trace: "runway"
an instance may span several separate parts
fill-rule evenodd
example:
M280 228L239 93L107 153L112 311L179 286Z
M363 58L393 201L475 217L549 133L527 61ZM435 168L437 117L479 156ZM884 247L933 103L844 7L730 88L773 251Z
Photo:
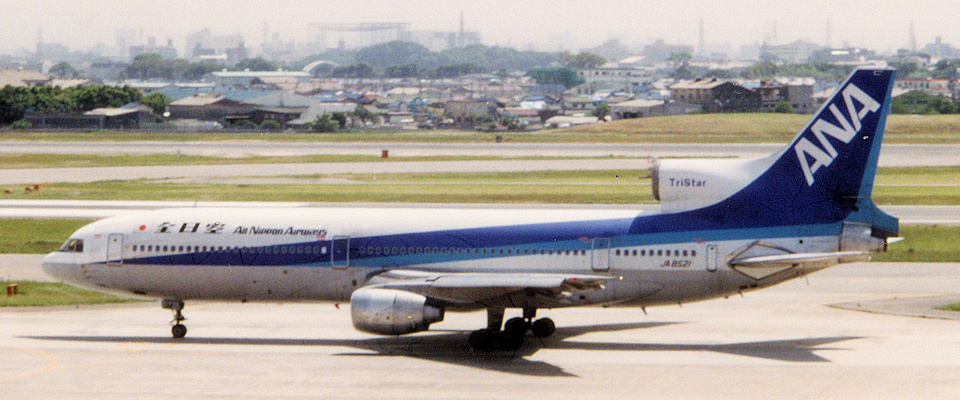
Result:
M396 157L435 156L481 156L514 157L546 156L561 157L605 157L610 156L644 158L663 157L758 157L773 153L785 147L786 143L762 143L758 144L718 143L667 144L657 143L418 143L396 142L284 142L262 141L253 137L249 140L202 141L178 142L168 141L94 142L8 141L0 142L0 154L176 154L223 157L270 156L291 156L324 154L335 155L359 155L380 156L382 150L388 150L390 155ZM878 163L882 166L925 166L960 165L960 145L948 144L915 145L911 144L885 144Z
M190 332L182 343L168 338L170 314L155 302L129 305L7 310L0 312L0 389L15 398L128 399L266 399L431 399L631 398L740 399L954 399L960 391L960 321L866 313L835 308L831 304L951 294L960 286L960 266L953 264L895 264L866 263L838 266L776 287L724 300L649 309L649 316L637 309L595 309L541 310L558 323L558 334L542 342L530 337L518 353L472 353L465 344L468 332L484 323L483 313L451 314L431 332L398 338L369 336L352 330L348 305L291 304L188 303L185 311Z
M389 149L394 156L489 156L512 157L544 156L577 157L632 157L627 159L560 160L496 160L462 161L307 163L206 165L140 166L6 169L0 170L0 185L53 183L58 182L85 183L107 180L246 177L322 175L356 173L362 174L436 172L493 172L506 171L647 169L651 158L702 157L758 157L774 153L782 148L780 144L463 144L373 143L295 143L273 142L125 142L121 143L97 142L56 143L48 142L0 142L0 153L23 154L152 154L156 153L206 155L222 157L239 157L254 155L356 154L379 155L382 149ZM945 166L960 165L960 145L885 145L879 159L879 166Z

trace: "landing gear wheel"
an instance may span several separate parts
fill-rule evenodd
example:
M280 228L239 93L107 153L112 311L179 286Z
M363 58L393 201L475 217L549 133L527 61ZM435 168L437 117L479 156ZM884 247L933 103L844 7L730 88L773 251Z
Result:
M470 347L479 351L484 351L492 349L496 343L498 334L487 329L480 329L471 333L468 340Z
M188 329L180 323L186 319L181 312L184 306L184 302L182 300L168 299L163 299L161 302L161 307L165 309L169 309L173 310L175 314L172 323L173 325L171 331L173 338L178 339L184 338Z
M548 337L552 335L556 330L555 323L551 319L547 318L542 318L532 323L531 330L534 336L541 338Z
M171 330L173 338L178 339L184 338L187 332L187 328L183 325L181 324L177 324L173 326Z
M530 324L524 319L519 317L508 319L504 325L503 332L506 335L514 336L522 338L530 328Z
M523 346L524 340L523 336L515 336L506 332L504 332L499 335L500 337L498 343L500 349L509 351L513 351L518 349Z

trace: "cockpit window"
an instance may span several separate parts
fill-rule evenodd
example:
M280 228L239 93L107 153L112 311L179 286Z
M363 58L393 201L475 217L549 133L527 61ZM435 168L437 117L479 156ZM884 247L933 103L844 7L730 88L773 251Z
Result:
M70 239L57 251L63 252L82 253L83 251L83 239Z

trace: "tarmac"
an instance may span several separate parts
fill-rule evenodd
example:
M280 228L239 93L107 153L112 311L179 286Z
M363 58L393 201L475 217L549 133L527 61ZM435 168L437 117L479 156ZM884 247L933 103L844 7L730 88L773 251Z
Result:
M859 263L839 266L771 288L725 299L642 310L633 308L589 308L540 310L558 323L558 333L543 341L530 337L518 352L475 353L465 344L469 332L485 323L484 313L452 313L426 333L400 337L376 337L352 329L348 304L310 303L277 304L189 302L184 311L190 331L184 341L169 339L170 313L155 301L122 305L5 309L0 311L0 393L21 399L224 399L414 399L649 398L715 399L955 399L960 390L960 322L953 314L935 315L931 307L960 299L960 264ZM0 256L0 279L33 279L43 274L37 270L40 256Z

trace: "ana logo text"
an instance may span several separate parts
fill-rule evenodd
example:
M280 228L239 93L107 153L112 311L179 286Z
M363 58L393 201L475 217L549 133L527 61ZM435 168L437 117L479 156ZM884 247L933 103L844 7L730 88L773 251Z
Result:
M812 125L810 131L815 135L819 146L806 137L802 137L794 146L801 168L805 176L808 186L812 186L815 181L814 175L819 168L829 166L837 155L837 151L827 138L829 136L846 144L850 142L861 129L861 122L869 113L878 111L881 106L878 102L858 87L851 83L841 92L849 118L841 113L836 104L830 104L829 109L841 126L837 126L819 117ZM860 104L861 109L857 109L856 104Z

